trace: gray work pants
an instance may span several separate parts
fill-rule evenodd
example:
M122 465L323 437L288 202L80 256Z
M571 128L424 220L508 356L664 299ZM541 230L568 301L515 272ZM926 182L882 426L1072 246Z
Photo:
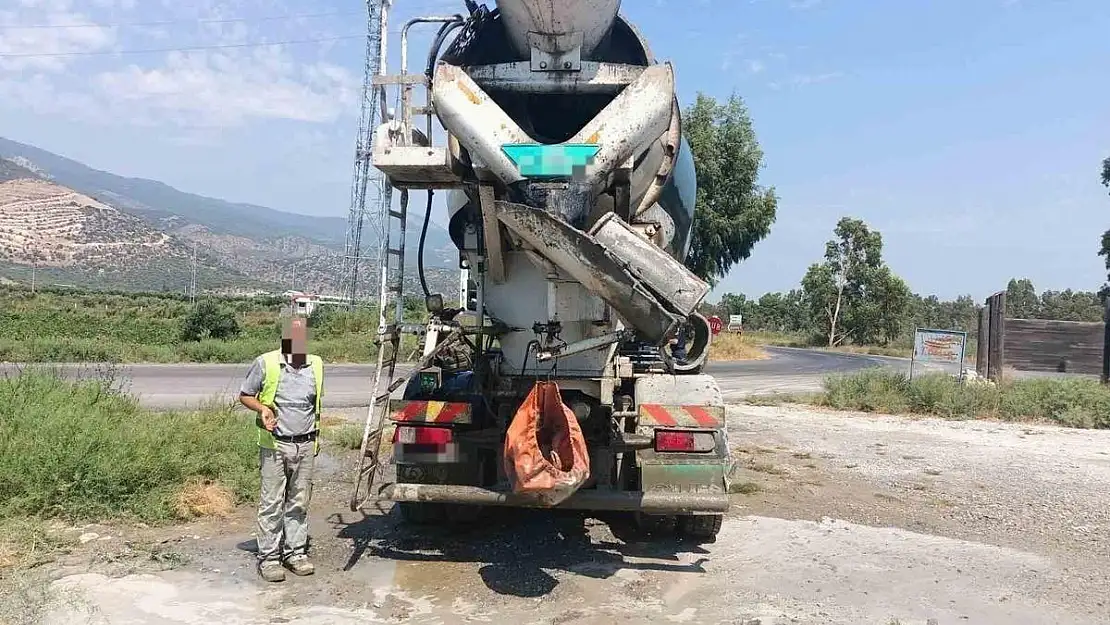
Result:
M257 527L258 559L263 560L275 560L305 553L308 539L308 509L312 489L315 457L314 442L294 443L277 441L275 449L260 448L261 494L257 515Z

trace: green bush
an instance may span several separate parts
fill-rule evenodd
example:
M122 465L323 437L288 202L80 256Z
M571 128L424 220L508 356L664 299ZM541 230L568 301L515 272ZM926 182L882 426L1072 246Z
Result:
M251 417L227 409L155 414L141 410L135 400L117 391L106 381L68 382L46 370L28 370L0 380L0 518L30 517L96 520L129 516L151 522L167 520L174 516L174 498L191 479L213 480L229 488L240 502L255 496L257 487L257 454Z
M230 363L249 362L261 353L275 349L280 345L276 342L253 339L238 339L231 341L222 341L210 339L200 341L191 343L184 343L179 347L178 356L181 361L201 363Z
M830 377L825 382L823 392L815 398L816 403L838 409L888 413L917 413L957 419L983 417L1017 421L1043 420L1071 427L1096 428L1110 428L1110 388L1090 379L1076 378L1053 378L1013 380L998 385L982 382L961 383L957 378L941 374L923 375L910 380L904 374L876 369L849 375Z
M838 376L828 378L825 383L825 392L821 399L824 404L837 409L852 409L873 412L904 412L908 407L907 382L904 376L882 372L867 371L856 375Z
M46 288L33 296L28 289L0 289L0 362L183 362L236 363L247 362L262 352L277 348L281 331L280 309L285 302L283 298L266 297L206 299L194 306L179 294L88 292ZM333 306L320 306L310 320L310 349L328 362L370 362L376 355L377 311L365 307L352 311ZM407 318L414 321L423 317L414 311L421 300L407 300ZM407 357L415 346L414 337L404 337L403 355Z
M208 338L222 340L227 340L238 336L240 330L237 320L232 312L222 308L215 302L211 300L202 300L196 304L194 308L184 318L181 336L183 341L200 341Z

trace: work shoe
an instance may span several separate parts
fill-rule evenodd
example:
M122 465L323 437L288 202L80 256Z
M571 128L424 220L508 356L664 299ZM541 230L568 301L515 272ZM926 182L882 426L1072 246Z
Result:
M259 563L259 573L263 580L270 582L280 582L285 580L285 573L279 560L267 560Z
M308 559L306 555L301 554L290 557L286 561L286 565L295 575L302 576L312 575L314 572L314 565Z

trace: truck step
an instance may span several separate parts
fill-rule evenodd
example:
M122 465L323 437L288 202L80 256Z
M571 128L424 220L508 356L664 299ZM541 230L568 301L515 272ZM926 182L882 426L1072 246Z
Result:
M459 188L463 185L460 176L452 169L450 156L446 147L400 146L393 146L381 151L375 151L372 161L374 166L383 172L394 187L401 189L440 189Z

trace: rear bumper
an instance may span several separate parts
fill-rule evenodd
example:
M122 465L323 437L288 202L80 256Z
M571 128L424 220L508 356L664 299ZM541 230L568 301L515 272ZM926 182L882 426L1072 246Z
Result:
M726 493L662 492L633 492L580 490L554 508L563 509L621 511L636 511L659 514L720 513L727 512L731 503ZM445 503L534 508L548 508L534 495L515 493L470 486L426 484L391 484L384 487L379 498L397 502L430 503Z

